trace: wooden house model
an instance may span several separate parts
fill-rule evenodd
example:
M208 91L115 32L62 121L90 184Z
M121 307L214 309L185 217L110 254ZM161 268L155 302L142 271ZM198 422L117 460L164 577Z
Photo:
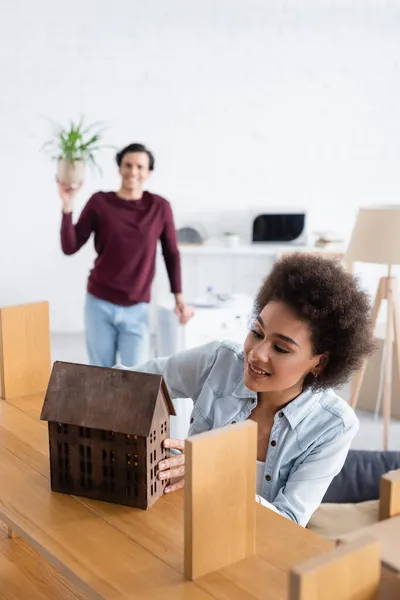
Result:
M176 414L164 381L161 376L130 371L62 362L56 362L53 367L40 419L48 421L50 455L51 487L53 491L76 495L146 509L150 507L162 494L168 482L157 479L157 463L170 454L163 448L163 440L169 437L170 425L170 415Z

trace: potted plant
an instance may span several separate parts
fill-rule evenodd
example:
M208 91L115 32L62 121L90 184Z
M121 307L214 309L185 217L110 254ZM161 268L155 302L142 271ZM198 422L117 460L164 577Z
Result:
M84 181L85 166L89 164L100 169L97 162L96 157L99 150L104 147L101 143L102 136L102 132L99 128L100 124L96 123L89 125L85 125L83 118L77 123L71 122L67 128L56 124L54 136L42 146L42 150L49 152L54 160L57 160L57 180L66 185L72 187L76 187Z
M240 242L240 236L236 233L230 231L226 231L223 235L225 240L225 244L230 247L235 247L239 246Z

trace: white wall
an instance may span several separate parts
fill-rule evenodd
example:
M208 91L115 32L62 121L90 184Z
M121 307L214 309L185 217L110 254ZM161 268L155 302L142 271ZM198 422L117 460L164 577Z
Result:
M60 203L55 194L53 166L37 150L51 131L43 116L62 122L85 113L89 120L104 120L110 127L108 141L118 146L142 140L155 150L158 165L150 188L170 198L179 221L186 210L191 212L300 204L309 210L311 230L334 227L348 234L358 204L397 201L400 196L400 78L400 1L294 0L204 0L200 2L141 0L71 0L61 3L50 0L3 0L0 10L0 160L1 180L0 213L0 305L40 299L50 299L53 330L80 329L85 280L94 254L89 246L73 258L62 256L59 246ZM98 188L111 189L119 184L110 151L102 155L103 178L89 177L76 207L80 209L89 195Z

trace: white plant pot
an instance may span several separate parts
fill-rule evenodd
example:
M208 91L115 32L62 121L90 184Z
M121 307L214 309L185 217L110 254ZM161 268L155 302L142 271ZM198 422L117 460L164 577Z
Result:
M83 182L84 178L85 168L85 162L80 160L72 162L68 160L64 159L59 159L57 166L57 173L58 181L64 184L73 188L76 187Z
M240 244L240 236L238 235L226 235L228 236L224 236L225 244L227 247L234 248L238 247Z

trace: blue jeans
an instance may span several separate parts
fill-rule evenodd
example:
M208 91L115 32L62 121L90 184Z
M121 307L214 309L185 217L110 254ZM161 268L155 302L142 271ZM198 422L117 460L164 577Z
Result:
M106 367L111 367L118 363L117 354L121 363L126 366L133 366L147 360L149 341L149 305L145 302L126 307L113 304L87 293L85 305L85 324L86 346L90 365Z

